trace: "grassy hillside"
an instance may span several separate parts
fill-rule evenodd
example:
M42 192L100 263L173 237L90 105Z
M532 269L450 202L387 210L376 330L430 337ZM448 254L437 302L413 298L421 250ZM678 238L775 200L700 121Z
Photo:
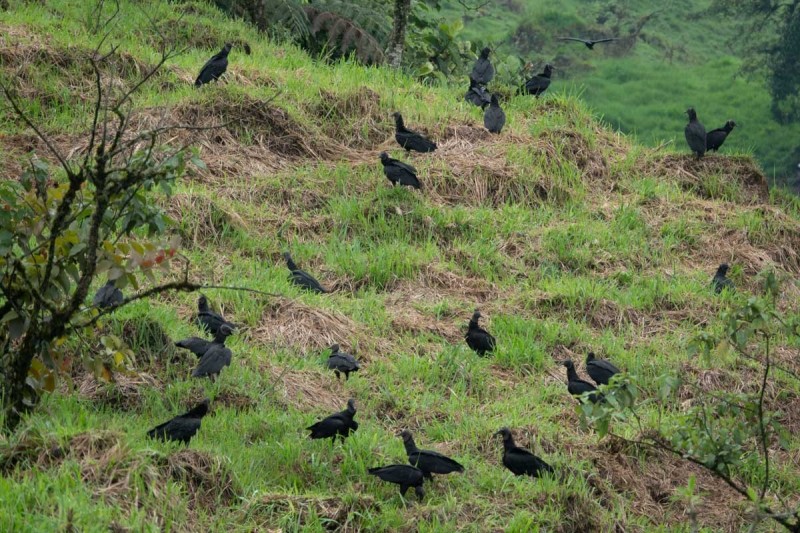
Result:
M690 105L697 108L700 120L710 129L722 127L727 119L735 119L738 127L726 142L725 151L751 153L755 156L772 182L782 183L784 178L793 177L800 158L800 124L782 125L774 120L770 111L770 97L763 79L757 76L750 78L740 73L741 59L728 43L740 34L733 21L708 12L711 1L674 0L669 2L646 0L599 2L583 0L566 0L557 4L540 0L517 0L489 4L479 14L467 12L465 36L497 45L500 55L515 54L538 63L549 61L557 67L553 90L578 95L610 125L636 137L645 144L655 146L672 139L678 147L684 147L683 128L687 120L683 113ZM598 45L592 53L579 43L562 43L557 38L567 36L626 36L633 22L649 13L656 13L645 25L633 48L626 42ZM614 32L615 16L599 19L604 6L613 4L629 15L618 31ZM453 1L447 17L461 17L464 9Z
M686 506L676 495L694 474L703 498L696 511L703 531L739 531L747 516L739 498L709 475L672 457L603 440L582 427L558 361L572 357L583 374L583 358L590 349L640 377L649 396L664 372L684 377L681 404L645 411L642 416L674 417L697 390L750 390L757 378L743 361L725 357L708 366L687 355L687 343L703 328L717 329L717 316L761 290L759 274L770 268L790 277L781 305L793 318L799 311L800 202L767 189L764 178L748 157L716 155L697 163L681 153L649 150L599 125L580 98L554 94L539 100L519 96L507 103L508 129L499 137L485 133L479 113L462 101L463 87L427 88L396 72L346 63L321 66L293 47L270 41L198 2L149 3L146 13L188 50L142 90L133 122L143 129L162 118L198 126L228 123L223 129L179 133L172 143L194 142L208 168L188 175L171 199L158 198L173 217L195 279L259 289L282 297L209 290L207 296L244 330L229 341L235 360L216 383L189 378L195 358L175 350L170 341L199 333L191 321L197 295L178 294L124 308L104 325L131 343L141 372L104 385L76 365L59 392L47 396L14 437L0 437L0 531L108 530L233 531L691 531ZM92 8L79 1L59 0L45 3L17 2L0 15L0 65L30 113L65 153L79 153L91 103L92 78L84 59L96 42L84 25ZM406 461L402 444L395 434L411 428L420 446L445 452L464 464L467 472L428 483L426 501L405 505L395 489L365 474L368 467ZM393 140L390 113L397 110L440 143L436 153L410 157L426 187L420 193L389 187L377 159L381 149L403 157ZM120 47L116 84L130 84L157 56L158 41L139 3L124 1L110 42ZM799 493L800 384L780 377L766 400L791 433L778 452L786 459L773 475L786 493ZM501 442L491 435L504 425L514 429L518 441L562 471L558 479L516 479L501 467ZM212 413L188 448L149 441L144 432L205 396L212 399ZM4 107L0 116L0 153L8 173L20 170L30 149L46 157L42 144ZM309 440L303 428L342 407L350 396L357 400L360 429L343 445ZM231 53L227 81L195 90L191 85L198 68L226 39L249 41L254 54ZM467 320L477 306L498 343L496 355L479 358L462 343ZM305 294L289 284L280 253L287 248L334 293ZM357 355L364 367L345 384L321 366L332 342ZM710 276L722 261L730 262L739 292L716 297L708 288ZM797 347L783 343L779 352L787 365L796 364ZM748 461L743 476L757 475Z

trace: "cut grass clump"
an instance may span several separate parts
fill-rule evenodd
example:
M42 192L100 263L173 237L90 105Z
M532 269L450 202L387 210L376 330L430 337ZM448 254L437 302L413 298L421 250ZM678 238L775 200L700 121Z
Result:
M169 488L169 483L176 483L187 500L189 509L207 509L217 505L227 506L240 497L240 488L224 462L208 453L188 449L164 456L147 451L133 451L118 433L107 431L91 431L72 436L62 445L40 437L24 436L14 445L0 450L0 465L9 474L25 472L15 467L24 466L53 470L76 468L84 484L92 490L95 496L115 505L129 513L137 510L140 505L149 504L152 508L165 509L155 501L163 498L172 499L171 504L176 506L180 500Z
M173 342L161 322L159 320L146 316L131 316L109 320L108 325L114 333L118 334L133 352L136 359L136 363L139 368L147 366L156 362L162 362L172 360L175 355L175 348Z
M302 302L279 298L265 308L259 324L264 324L253 331L253 339L260 344L267 346L291 346L304 355L324 349L335 343L345 345L347 340L357 336L361 328L349 318L336 311L331 311L307 305Z
M174 220L178 221L178 231L184 243L194 246L213 243L219 244L235 239L241 231L247 229L247 224L235 210L222 208L221 203L202 195L189 193L185 194L178 193L170 198L167 211Z
M592 146L584 135L573 129L564 129L559 128L547 130L540 135L541 139L554 148L567 163L575 166L580 172L583 179L593 182L607 178L609 174L609 165L602 153L597 146Z
M684 190L690 191L702 198L721 200L737 203L759 203L769 199L768 183L764 174L749 157L709 155L699 160L689 155L667 154L667 155L651 157L644 163L645 172L649 175L671 179L679 183Z
M530 157L526 154L519 162L506 157L507 145L488 136L487 130L463 127L459 129L478 132L468 135L453 136L441 143L436 153L441 159L434 159L421 176L425 195L435 202L450 206L455 205L494 207L511 204L533 207L553 198L554 183L549 176L537 171L531 171L536 166L527 164ZM563 192L555 197L563 196Z
M261 496L248 502L243 512L262 527L270 528L276 526L283 528L288 531L294 531L302 529L336 531L360 531L364 529L363 519L379 509L379 505L372 496L352 496L298 495L274 493Z
M347 147L357 149L369 149L379 144L392 135L393 131L393 125L389 119L388 111L382 109L380 95L367 87L360 87L357 91L343 95L324 90L320 92L318 102L310 107L310 113L320 122L323 131L328 137L339 140Z
M225 507L230 505L241 497L241 489L224 461L208 453L190 449L185 449L169 455L161 460L158 466L162 469L165 477L179 483L188 494L190 505L190 510L199 509L212 509L218 506Z
M742 510L743 505L735 492L726 486L721 486L711 474L699 467L661 451L638 449L615 440L609 440L588 452L590 462L598 469L598 477L589 480L590 484L612 502L620 497L632 500L632 506L637 513L651 517L655 524L684 525L683 513L686 504L675 498L678 490L685 487L690 477L694 476L697 481L697 491L705 495L695 509L698 523L713 530L737 531L740 523L737 517Z
M11 86L32 116L41 119L55 111L73 107L81 108L96 97L95 75L89 59L94 56L94 50L78 46L60 46L41 41L37 36L28 42L22 43L3 38L0 42L0 71L3 77L11 81ZM97 65L108 84L113 87L124 86L124 80L141 76L152 69L153 65L142 61L129 53L119 52L108 57ZM1 116L4 121L23 125L10 108L6 108ZM0 24L0 33L5 33L4 26ZM160 76L166 76L169 72L163 71Z
M158 379L146 373L135 373L128 375L120 373L114 373L112 381L107 382L100 379L90 373L86 373L77 383L77 393L98 406L125 411L140 411L149 391L162 391L164 386Z
M190 127L176 130L170 142L176 145L195 145L201 148L200 156L208 169L195 171L206 181L221 186L233 175L240 180L256 176L268 175L285 168L291 163L301 158L315 160L330 158L338 154L330 141L291 116L286 110L276 106L267 97L263 99L233 94L226 87L213 87L202 101L182 104L170 109L151 108L137 114L132 119L132 131L144 131L169 125Z

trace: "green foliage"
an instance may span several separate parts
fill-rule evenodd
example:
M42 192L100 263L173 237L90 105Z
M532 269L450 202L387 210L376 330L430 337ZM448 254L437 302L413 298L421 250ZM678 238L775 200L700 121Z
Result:
M766 489L770 483L770 461L768 444L777 438L786 445L783 439L783 429L776 414L767 410L764 404L764 395L770 383L770 372L773 367L772 343L782 338L796 343L800 338L800 328L797 319L787 319L776 306L780 291L778 280L772 271L764 276L765 298L750 297L743 306L721 315L722 328L719 333L703 332L690 344L690 355L703 355L708 365L732 351L748 361L757 363L763 379L758 390L752 393L725 391L706 393L699 387L694 388L692 401L687 407L650 425L637 414L648 404L657 404L668 413L682 382L668 375L661 376L657 394L637 402L637 378L617 375L608 386L600 387L606 397L604 402L580 406L584 419L592 425L601 437L624 430L625 423L635 419L640 441L677 454L704 467L727 480L739 493L758 505L766 515L784 525L800 521L799 512L777 513L769 509L763 500ZM732 481L753 465L762 472L760 476L763 487L759 495L756 490Z
M800 101L797 96L800 91L800 75L796 66L800 60L800 0L785 1L773 0L713 0L712 12L725 15L736 25L737 34L730 39L730 44L743 54L745 61L744 70L765 76L772 98L772 112L775 118L781 122L797 122L800 117Z
M18 181L8 180L0 184L0 267L3 271L3 314L0 324L5 342L3 348L5 354L16 343L24 343L27 334L41 334L40 321L62 316L77 328L97 314L96 308L79 309L78 291L85 292L93 278L104 274L121 288L128 286L138 289L142 277L154 282L156 270L169 270L170 259L176 252L176 241L159 239L168 223L164 213L149 200L155 187L168 195L175 180L185 170L185 153L177 153L159 160L153 150L146 149L132 153L127 166L114 171L100 181L88 177L96 174L96 166L85 166L70 180L54 175L50 167L39 159L33 159L31 168ZM42 360L33 368L32 383L53 391L53 374L46 371L60 369L67 353L60 349L64 345L57 337L38 340L38 357ZM123 348L112 338L105 337L101 340L106 352L97 358L87 354L87 365L107 377L106 362L114 369L124 368ZM101 218L95 216L98 201L105 205Z
M787 122L796 122L800 120L800 71L797 67L800 63L800 10L795 2L795 8L783 23L782 33L777 48L769 57L771 73L769 80L769 86L773 99L773 115L780 120Z
M87 156L69 161L57 151L44 133L39 135L61 165L56 169L34 156L28 169L19 179L0 182L0 336L4 339L0 347L3 399L7 423L12 427L18 420L23 405L32 406L40 390L53 391L58 373L69 368L66 361L71 355L65 340L76 333L81 338L92 336L92 327L99 316L98 309L83 306L95 277L104 275L118 287L139 289L143 278L156 285L158 271L169 272L170 261L177 251L177 240L162 237L169 219L152 201L153 194L170 195L177 179L183 175L192 153L186 149L165 150L158 141L164 128L129 135L126 111L135 88L115 98L103 89L99 65L114 53L90 61L97 81L96 101L86 149ZM101 350L80 350L86 366L108 380L113 370L126 370L132 357L119 339L108 336L101 338ZM17 98L3 85L6 102L21 121L32 124L17 103ZM143 77L145 83L169 56L165 51L161 62Z
M406 52L404 60L409 71L422 80L437 80L442 82L452 78L461 80L468 73L472 63L476 57L477 45L463 38L464 22L459 18L450 18L445 20L441 17L439 4L419 1L412 4L412 13L409 18L413 30L406 40Z

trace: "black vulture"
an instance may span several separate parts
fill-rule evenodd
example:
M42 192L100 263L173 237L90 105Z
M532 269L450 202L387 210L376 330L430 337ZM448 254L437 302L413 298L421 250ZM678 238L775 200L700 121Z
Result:
M348 399L346 410L336 413L310 426L306 429L311 431L310 438L315 439L331 438L334 443L337 436L341 436L343 441L351 433L358 429L358 424L353 418L356 413L355 403L353 399Z
M413 487L418 498L421 501L425 494L423 486L424 478L423 472L419 469L412 466L395 464L383 467L368 468L369 475L374 475L384 481L400 485L400 490L401 496L404 496L409 488Z
M208 413L209 407L209 400L205 399L187 412L172 419L148 431L147 434L149 438L164 440L180 441L187 445L191 439L200 428L202 418Z
M381 152L380 157L381 163L383 167L384 173L393 185L399 184L405 186L409 186L417 189L421 189L421 184L417 177L415 167L388 156L387 152Z
M570 360L566 360L561 364L567 368L568 390L571 395L578 397L587 392L591 393L587 398L593 403L603 400L603 396L597 390L595 386L590 383L579 378L573 362Z
M289 279L293 284L316 293L327 293L326 289L322 287L320 283L312 276L306 272L299 269L292 259L289 252L284 252L283 255L290 273Z
M230 365L232 357L232 351L222 343L214 342L208 348L199 361L197 366L192 373L192 377L209 377L214 381L224 367ZM232 332L232 328L226 324L222 324L219 335L229 336Z
M471 79L480 84L485 86L492 80L495 74L494 67L488 59L491 51L488 47L482 49L479 57L474 64L470 77Z
M580 42L584 44L588 49L593 50L595 44L609 42L617 40L616 38L607 38L594 40L577 38L568 37L566 38L560 38L560 40L573 41Z
M512 433L509 429L504 427L499 430L495 435L501 435L503 440L504 447L502 461L504 466L516 476L527 475L534 477L539 477L545 473L552 473L553 469L550 465L524 448L519 447L515 445Z
M196 319L198 325L203 329L215 336L217 335L222 325L226 325L233 330L238 326L225 320L221 315L211 310L207 299L205 295L201 295L198 300L198 313Z
M708 151L716 151L720 148L736 125L735 120L728 120L722 128L714 129L707 133L706 138L706 147Z
M491 102L491 96L487 89L471 78L470 85L464 97L466 101L478 107L484 108Z
M593 381L599 385L603 385L608 384L612 377L616 374L620 373L620 370L607 360L596 359L594 352L589 352L586 358L586 368L587 372Z
M521 92L525 94L530 94L538 97L546 91L551 82L551 77L553 68L550 64L546 64L542 73L534 76L527 80L521 89Z
M499 134L503 128L506 120L506 116L499 104L498 98L496 95L492 95L490 104L488 108L486 108L484 115L484 125L489 132Z
M479 310L475 310L468 324L468 330L465 336L466 344L473 350L482 356L487 352L493 351L495 347L495 338L485 330L478 325L478 321L482 316Z
M330 347L331 353L327 361L327 367L333 370L338 380L340 377L340 373L345 373L345 379L348 380L350 372L356 372L360 369L360 365L353 355L339 351L340 348L338 344L334 344Z
M227 69L228 63L228 55L232 47L232 43L226 43L221 51L208 60L202 68L195 82L195 86L199 87L211 81L216 80L224 74Z
M122 291L115 286L115 281L109 279L106 284L99 289L93 299L93 305L98 308L102 309L111 307L122 303L124 299Z
M393 114L396 127L395 138L399 145L407 151L427 152L431 152L438 148L436 144L420 134L406 128L404 124L402 116L398 111Z
M735 287L731 279L726 276L729 269L729 264L723 263L718 268L712 280L712 285L716 294L720 294L725 288L731 291L735 291Z
M200 358L205 354L208 349L216 343L224 345L226 339L232 332L232 328L226 325L226 327L221 327L215 336L214 340L210 341L199 337L192 337L175 342L176 347L185 349L190 351Z
M702 157L706 150L706 130L702 123L698 121L695 109L691 107L685 112L689 117L689 122L685 128L685 137L690 148L698 159Z
M404 445L408 458L410 464L420 469L426 478L432 479L432 474L448 474L454 472L464 472L464 467L454 460L438 452L429 450L420 450L416 445L413 439L412 433L408 430L403 430L399 435L403 440Z

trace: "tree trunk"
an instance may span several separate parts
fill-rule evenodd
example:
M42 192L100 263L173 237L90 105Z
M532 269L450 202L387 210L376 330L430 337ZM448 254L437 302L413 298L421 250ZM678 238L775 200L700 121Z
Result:
M21 420L22 414L28 410L25 404L26 380L31 364L36 352L36 334L31 335L26 333L26 337L17 349L12 349L4 354L4 361L2 391L3 425L0 429L10 433L14 431Z
M411 0L394 0L393 28L387 55L390 67L397 69L401 66L405 43L405 39L406 31L410 9Z

